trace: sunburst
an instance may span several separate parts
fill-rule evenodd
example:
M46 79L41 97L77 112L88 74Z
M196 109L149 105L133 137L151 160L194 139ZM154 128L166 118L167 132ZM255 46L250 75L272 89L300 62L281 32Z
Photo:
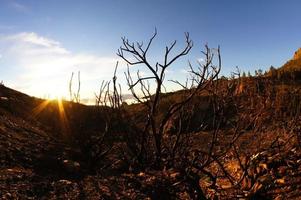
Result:
M57 106L59 120L61 131L64 135L64 136L68 136L70 132L70 127L68 118L66 114L63 101L61 98L57 98L56 100L45 100L33 109L32 112L33 117L36 117L48 107L46 106Z
M69 123L65 110L63 102L63 100L59 98L58 100L57 98L57 102L59 114L60 121L62 132L63 132L65 136L69 135L70 131L70 128Z
M32 113L34 117L38 116L47 106L50 102L50 100L45 100L32 110Z

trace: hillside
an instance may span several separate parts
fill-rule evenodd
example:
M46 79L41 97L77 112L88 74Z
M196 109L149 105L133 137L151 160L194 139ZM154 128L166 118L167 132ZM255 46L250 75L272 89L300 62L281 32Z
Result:
M289 60L282 66L278 69L276 70L275 68L275 72L270 72L273 76L284 79L291 79L296 81L297 80L301 80L301 48L299 48L294 54L290 60Z
M1 154L0 177L0 196L5 199L155 199L195 199L196 194L200 197L226 199L230 198L277 199L298 199L301 194L300 109L301 87L298 83L285 82L268 77L247 77L247 78L228 80L218 80L219 89L213 96L209 90L199 93L185 108L184 117L176 116L171 119L166 128L167 145L174 142L175 137L184 126L186 132L178 142L185 148L190 148L188 152L175 159L175 167L160 169L150 167L142 169L133 158L136 138L147 117L145 110L141 104L126 105L116 110L105 107L87 106L71 102L49 101L32 97L1 85L0 90L0 150ZM160 105L160 112L157 116L157 120L162 119L170 104L180 101L189 90L163 95ZM223 115L214 115L216 109ZM219 127L215 128L217 118ZM207 163L205 158L212 157Z

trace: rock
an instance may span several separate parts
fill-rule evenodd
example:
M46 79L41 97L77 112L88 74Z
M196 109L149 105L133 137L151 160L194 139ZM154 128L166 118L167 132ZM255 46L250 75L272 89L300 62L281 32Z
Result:
M276 200L284 200L285 199L282 195L278 195L275 199Z
M72 184L72 182L68 180L62 179L58 181L58 183L64 185L68 185Z
M285 184L285 179L283 178L281 179L277 179L276 178L275 183L280 184Z
M70 160L63 160L63 166L66 171L70 173L79 173L80 171L80 164L78 162Z
M138 175L138 177L142 177L146 175L145 174L144 172L140 172Z
M2 101L8 101L9 99L10 98L4 97L1 96L0 99Z
M7 193L3 195L2 198L5 199L13 199L12 194L11 193Z
M181 177L181 174L178 172L173 172L175 173L171 173L170 176L171 179L174 180L179 179L177 178Z
M280 166L278 169L279 174L281 175L285 175L286 173L287 168L284 166Z

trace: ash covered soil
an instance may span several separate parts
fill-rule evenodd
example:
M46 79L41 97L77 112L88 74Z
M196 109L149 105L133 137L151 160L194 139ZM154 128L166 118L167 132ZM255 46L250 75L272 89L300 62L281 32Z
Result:
M185 172L175 169L133 171L128 168L126 170L122 169L122 163L118 163L118 159L100 173L91 173L87 167L79 150L52 135L56 135L50 127L30 116L35 104L27 102L36 101L41 102L25 95L2 86L0 92L0 198L5 199L194 199L194 190L191 186L192 179ZM301 151L295 136L290 133L289 124L268 126L262 131L247 131L238 141L236 146L240 151L241 161L245 157L249 158L248 167L248 178L238 180L243 171L233 152L221 158L220 161L224 167L236 180L233 186L225 176L220 174L219 163L212 164L206 169L216 175L217 179L213 187L212 181L205 176L193 181L205 194L208 199L301 199ZM197 132L192 135L194 148L207 148L208 143L204 142L211 137L209 132ZM225 130L225 135L220 137L217 143L222 144L228 137ZM293 127L299 128L298 124Z
M162 172L158 171L154 171L130 173L123 173L112 175L90 174L85 171L84 164L76 162L77 152L72 151L67 145L51 137L37 125L33 126L22 119L7 114L0 117L0 160L0 196L4 199L147 199L151 198L156 199L160 199L173 198L171 190L178 190L178 197L184 199L188 198L188 194L182 193L180 188L172 185L180 180L179 173L172 170ZM66 164L66 161L71 163L70 165Z

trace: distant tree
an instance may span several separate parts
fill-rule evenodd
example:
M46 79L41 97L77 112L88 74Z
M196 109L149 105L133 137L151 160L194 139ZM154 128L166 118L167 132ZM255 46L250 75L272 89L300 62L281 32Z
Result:
M276 78L277 76L277 71L275 67L271 66L269 70L269 74L270 74L272 78Z
M250 72L249 70L247 76L249 77L253 77L252 76Z
M274 66L273 68L272 64L270 67L270 71L275 71L276 70Z
M277 79L280 80L281 79L283 75L282 71L277 71Z
M263 74L263 70L262 69L258 69L257 73L258 71L258 76L262 76Z
M264 72L265 77L268 73L268 71L264 71Z
M246 77L246 73L244 71L242 74L243 79L244 78Z
M257 69L259 70L255 70L255 76L262 76L263 74L263 70L261 69Z

